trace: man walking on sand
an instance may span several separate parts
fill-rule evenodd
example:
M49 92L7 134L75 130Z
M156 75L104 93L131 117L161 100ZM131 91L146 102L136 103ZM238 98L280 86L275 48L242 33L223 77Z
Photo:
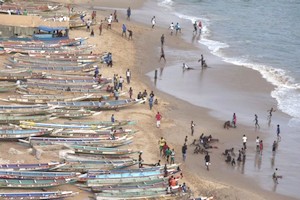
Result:
M256 113L255 115L255 120L254 118L255 125L255 129L259 128L257 129L261 128L260 127L258 123L258 117Z
M210 159L210 155L208 153L208 151L204 159L205 161L205 165L208 171L209 171Z
M156 125L158 129L160 127L160 123L162 116L159 112L157 112L156 117Z
M247 138L244 134L242 138L243 144L243 146L245 150L247 149L246 142L247 142Z
M191 133L192 137L194 133L194 129L195 125L193 121L191 121Z
M161 39L161 46L163 47L165 39L164 34L162 34Z
M130 84L131 74L130 70L128 69L127 68L126 74L127 84Z
M182 147L182 153L183 161L187 160L186 159L187 146L185 142L184 145Z
M156 19L154 15L153 18L151 20L152 25L152 29L153 29L156 23Z

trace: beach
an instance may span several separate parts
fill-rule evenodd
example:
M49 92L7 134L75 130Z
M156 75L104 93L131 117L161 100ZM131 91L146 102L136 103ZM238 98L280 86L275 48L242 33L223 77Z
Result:
M251 69L241 68L224 62L219 58L211 54L205 46L196 46L187 41L193 38L188 29L176 36L171 36L164 22L158 23L156 28L151 29L150 19L152 15L151 8L152 4L140 1L117 1L71 1L75 4L84 4L84 8L88 8L97 10L97 20L103 19L116 9L118 13L119 23L113 23L112 30L106 30L104 25L103 35L99 36L98 26L94 26L95 36L89 38L88 43L96 45L93 52L97 53L106 52L113 52L114 67L110 68L105 65L100 65L100 73L107 77L111 77L115 74L123 76L128 68L132 73L132 83L126 84L123 90L127 95L129 87L133 88L133 97L146 89L149 95L152 90L158 100L158 105L154 105L153 111L149 109L148 103L119 111L106 111L97 116L96 120L109 120L113 113L117 119L133 119L139 121L135 127L139 131L134 138L134 143L128 147L142 150L145 163L155 163L160 159L165 163L164 159L159 157L159 150L157 142L160 137L165 137L168 143L176 152L175 162L182 163L184 178L181 182L185 182L194 191L194 195L213 196L217 199L297 199L297 191L290 196L283 195L281 191L286 187L289 187L289 177L282 179L275 190L272 178L273 171L269 165L271 154L271 145L275 136L275 127L278 122L284 129L290 117L278 110L275 114L270 127L268 127L265 117L269 108L277 104L271 97L270 92L274 89L273 85L264 80L258 72ZM194 146L190 145L194 139L198 139L202 133L210 135L220 140L213 145L218 147L210 150L211 160L210 172L206 170L204 163L204 155L198 154L193 154ZM236 153L242 146L242 137L244 133L248 138L248 147L245 165L241 164L233 167L224 162L225 158L222 153L226 149L234 147ZM26 148L14 143L3 143L1 147L1 152L5 152L11 147L27 153L16 155L12 159L10 154L1 154L1 160L35 162L36 158L30 155ZM200 57L201 52L209 64L210 68L183 72L181 67L186 58L182 55L190 55L191 59L190 66L199 68L197 61ZM260 167L252 166L256 163L255 140L257 136L264 140L265 148ZM167 62L159 62L160 50L160 37L164 33L166 38L165 51ZM281 152L281 146L286 147L286 143L282 140L277 153L275 166L279 168L281 173L288 173L283 171L285 163L280 162ZM126 24L128 29L133 30L133 40L128 40L120 35L122 22ZM237 113L237 128L223 129L224 121L231 120L233 112ZM187 135L188 137L188 147L187 160L183 163L181 153L181 148ZM90 33L83 29L70 31L70 37L88 37ZM260 131L255 130L253 121L255 112L259 115L261 127ZM155 116L158 111L163 115L160 129L155 127ZM76 189L81 194L71 199L88 199L89 193ZM126 10L129 5L133 9L131 21L126 21ZM52 155L42 155L41 161L48 161L58 156L54 151ZM194 137L190 133L190 124L192 120L196 123ZM197 101L191 92L194 91L204 97ZM154 80L154 70L158 70L159 75L158 79ZM191 90L187 91L183 85L190 85ZM68 189L67 185L59 189ZM63 3L71 3L67 1L59 1ZM194 82L200 83L193 87ZM144 15L139 14L146 11ZM269 136L274 133L274 137Z

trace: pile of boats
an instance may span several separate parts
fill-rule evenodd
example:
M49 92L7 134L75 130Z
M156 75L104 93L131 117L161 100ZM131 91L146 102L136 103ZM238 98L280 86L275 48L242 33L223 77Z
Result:
M0 140L5 141L16 140L26 144L35 151L63 147L70 150L62 154L59 161L47 163L19 164L0 164L0 188L11 189L44 189L50 187L55 187L65 184L73 184L83 189L94 193L96 199L130 199L153 198L172 198L181 192L178 186L172 187L172 195L165 192L168 185L168 177L173 176L180 172L179 165L153 166L146 168L137 168L142 160L136 158L143 152L129 147L133 141L136 131L128 127L137 123L133 120L107 121L90 121L89 117L99 115L106 110L114 110L143 103L146 99L127 99L113 100L113 93L107 92L105 88L113 82L111 78L100 77L94 78L93 72L98 64L102 62L105 54L98 54L88 53L90 47L83 44L83 40L71 39L52 44L39 42L11 41L2 42L0 46L7 56L7 61L0 72L0 92L5 93L11 93L0 99L5 104L0 106ZM26 192L12 192L0 193L0 199L60 199L76 195L73 191L28 191ZM180 195L180 199L189 194Z

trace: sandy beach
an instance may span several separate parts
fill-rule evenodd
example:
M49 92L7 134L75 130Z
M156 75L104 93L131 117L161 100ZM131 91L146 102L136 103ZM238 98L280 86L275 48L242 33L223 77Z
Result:
M250 200L271 199L275 200L296 198L285 196L262 187L255 178L247 177L247 168L254 159L255 154L255 139L257 135L266 140L266 147L274 140L267 139L267 135L275 125L268 129L265 124L258 133L252 125L252 109L261 110L261 114L272 105L277 103L267 95L273 89L272 85L264 80L258 72L245 68L240 68L224 62L212 54L203 46L200 50L192 44L186 41L184 37L190 37L185 33L181 36L171 37L167 28L159 26L151 30L150 19L143 24L134 11L142 8L145 2L129 0L103 0L97 1L89 0L83 1L75 0L71 1L61 0L57 2L75 5L73 9L83 9L79 5L92 9L86 12L91 13L93 9L97 10L97 22L105 18L117 8L119 23L113 23L112 30L107 30L104 25L103 33L99 37L98 25L94 26L95 36L88 39L87 43L95 45L94 53L109 52L113 54L113 67L109 68L105 65L100 65L100 73L105 77L111 77L115 74L125 77L126 70L130 69L132 73L132 83L126 84L123 90L128 98L129 87L133 87L133 96L136 97L138 93L147 90L148 94L153 91L159 103L150 111L148 103L116 111L104 111L97 118L85 120L109 120L113 113L117 119L131 119L139 121L133 128L139 130L134 139L134 143L129 145L129 148L142 150L145 163L156 163L160 158L165 163L165 159L159 157L159 150L158 141L160 137L166 138L167 142L176 152L175 162L181 163L184 177L179 183L186 182L196 196L214 196L214 199ZM174 68L169 68L182 61L175 51L200 51L204 54L206 59L213 68L209 68L201 74L203 86L199 92L204 96L202 103L208 103L206 108L190 103L188 95L174 91L172 95L163 92L165 87L172 87L163 80L171 80L173 75L174 84L183 84L176 77ZM27 147L13 142L1 142L0 149L2 162L24 162L28 163L41 162L57 159L59 152L44 152L40 160L32 156ZM218 109L219 104L226 103L226 98L236 94L235 113L250 113L251 117L243 114L238 115L238 128L226 130L223 126L225 120L231 120L231 115L224 119L224 115L215 112L207 107L211 106ZM211 159L210 171L207 171L204 165L204 155L193 153L195 147L190 145L194 139L198 139L203 132L207 135L212 134L213 138L218 138L219 142L213 144L218 148L210 149ZM233 167L224 162L225 158L222 153L226 149L234 147L236 151L242 147L242 137L245 133L248 138L248 147L246 165L241 164ZM81 190L73 186L62 186L60 190L66 190L70 189L78 191L80 194L70 199L88 199L92 194ZM160 38L161 34L165 34L166 38L165 50L167 62L159 61ZM133 40L128 40L120 35L122 23L126 23L127 28L133 30ZM70 31L70 37L89 37L90 33L84 28ZM186 161L182 162L181 148L187 135L188 137L188 152ZM163 115L160 129L155 127L155 116L158 111ZM269 176L263 178L268 188L273 187L272 175L273 171L269 171ZM163 68L163 75L154 83L153 78L155 69L159 71ZM131 21L126 20L126 10L129 5L132 9ZM190 133L190 123L192 119L196 124L194 137ZM215 99L205 99L205 95L212 93L218 94ZM288 117L279 111L275 113L284 121ZM11 147L21 152L13 153L7 153ZM241 105L249 104L247 108L241 106L238 101L247 101ZM180 100L183 96L187 96L187 101ZM0 96L5 98L6 94ZM183 75L178 73L178 77Z

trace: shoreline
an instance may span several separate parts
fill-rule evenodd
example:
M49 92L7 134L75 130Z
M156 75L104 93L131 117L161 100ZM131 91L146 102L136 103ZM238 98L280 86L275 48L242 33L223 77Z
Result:
M133 44L129 44L115 32L105 33L105 31L100 43L109 48L112 48L116 65L113 72L105 66L102 71L105 75L115 73L116 68L119 74L123 74L127 68L133 69L137 73L133 74L134 88L142 89L147 88L148 94L152 89L157 97L159 95L159 106L152 111L148 110L148 104L143 110L139 107L117 112L106 112L100 117L108 120L111 113L116 113L117 118L128 117L128 113L134 120L134 117L139 117L145 122L138 124L137 128L142 131L135 136L133 147L138 148L145 149L145 157L148 161L155 162L158 158L158 150L154 154L152 149L157 147L157 141L160 136L164 136L172 145L176 147L176 160L181 161L181 146L184 139L185 135L189 136L188 144L191 143L189 132L189 124L191 119L197 119L197 122L201 121L201 123L196 123L196 129L195 138L203 132L207 134L211 133L219 138L221 142L217 144L219 147L212 155L212 168L211 172L207 173L203 165L203 155L192 155L192 148L189 146L187 162L183 164L183 171L184 175L197 191L201 191L202 195L208 195L216 191L221 192L217 195L228 195L234 199L238 197L241 199L283 199L294 199L279 194L264 190L259 186L254 183L248 184L248 182L251 178L245 178L229 168L218 172L217 165L226 168L225 163L220 161L224 158L220 156L224 148L228 148L227 144L234 145L240 144L240 138L242 130L250 135L248 139L252 141L257 136L253 134L253 127L243 125L239 125L238 129L223 130L221 126L223 121L210 115L211 110L206 108L196 106L161 91L156 88L150 78L146 74L157 68L156 64L159 56L157 52L157 43L159 46L159 38L161 33L169 33L161 27L157 27L156 33L150 32L146 24L142 24L134 21L134 15L132 21L128 22L123 18L124 13L121 14L123 21L117 25L119 28L124 21L138 30L134 32L134 39ZM175 45L166 46L171 49L176 48L193 48L181 38L177 37ZM158 130L154 127L155 122L154 117L157 110L162 112L163 117L162 124L162 128ZM125 49L135 55L134 59L125 54L117 55ZM97 33L94 38L90 38L88 42L97 43ZM107 6L116 6L118 1L112 2L108 1ZM83 29L75 33L77 34L88 35ZM124 43L124 47L118 49L119 42ZM194 179L194 175L198 173L202 175ZM134 89L134 97L139 90ZM105 8L103 12L112 12ZM99 45L97 51L103 50L104 47L99 48ZM228 133L233 134L231 137L227 138ZM129 66L124 66L125 64L134 63ZM199 183L204 184L202 189ZM124 3L124 8L127 8L126 3ZM145 139L150 142L145 144ZM153 35L157 37L153 40ZM207 54L208 59L211 55ZM226 176L224 172L228 173ZM203 178L207 180L200 180ZM212 173L215 173L212 177Z
M245 72L251 72L251 73L250 77L255 77L255 81L257 81L258 79L260 85L265 85L262 87L263 93L267 93L269 101L274 101L274 100L270 95L270 93L275 86L265 80L259 72L245 67L246 68L240 68L238 69ZM189 103L183 100L181 100L175 97L175 101L173 95L165 94L160 94L164 92L159 92L160 95L164 96L164 99L168 99L168 102L171 102L172 106L172 110L170 116L174 117L173 113L175 113L174 109L176 109L180 106L178 106L179 103L181 107L184 104L189 104ZM235 132L242 131L248 133L249 137L248 136L249 140L254 141L254 140L256 136L256 133L254 137L253 132L253 127L252 127L248 125L239 126L242 128L238 130L239 131L233 130L236 134L239 134ZM260 186L259 187L259 188L264 195L261 195L265 197L268 196L268 198L271 194L272 198L279 199L283 197L287 198L294 199L293 197L282 195L275 193L266 190ZM221 122L217 124L220 124L224 122L222 121L221 121L217 118L210 115L211 110L203 108L200 108L201 112L204 110L205 113L203 117L201 117L201 121L205 121L205 119L209 116L210 120L206 120L208 121L213 120L211 121L216 121ZM147 83L150 87L155 88L152 77L146 75L145 77L147 78ZM240 144L240 138L237 138L233 139L232 137L227 141L234 141L233 144ZM209 132L213 132L210 127L206 124L203 128L205 133ZM155 45L152 45L152 49L155 53L155 58L159 57L159 54ZM187 123L183 123L186 128L184 131L189 130L189 120L185 119ZM152 66L151 70L148 68L142 72L146 74L157 68L153 67ZM264 131L259 133L260 137L264 138L264 133L269 132L268 130L264 130ZM171 48L176 48L176 45L177 45L178 48L178 42L176 39L176 42L172 43ZM216 57L210 53L209 52L207 57L210 58ZM208 52L207 48L203 45L198 45L205 49L204 52ZM257 192L257 186L253 187L252 192ZM155 59L151 59L153 60L149 61L149 65L150 65L155 62ZM234 66L234 65L223 62L223 66L229 65ZM248 183L244 183L244 188L248 188ZM245 178L249 180L253 180L253 178L249 177ZM163 33L167 34L169 32L164 30L163 31ZM159 44L159 37L157 37L157 44ZM287 116L286 114L282 113L279 114L279 115L281 115ZM149 55L150 51L143 54ZM194 108L196 107L193 105L188 105ZM175 115L177 119L179 119L178 118L180 114L179 115ZM176 120L176 124L180 123L178 120ZM181 46L186 46L181 44L179 46L181 49ZM145 38L149 38L149 35L144 37ZM185 135L181 136L183 141L184 136ZM215 132L220 131L218 128ZM174 134L169 138L173 138ZM149 47L149 42L148 45L143 45ZM241 132L240 134L239 133L240 137L242 136ZM241 177L239 178L244 179L245 177ZM138 65L141 65L142 61L141 63L138 63ZM183 43L187 43L184 40ZM186 111L185 113L191 113ZM213 127L216 124L214 123L215 124L211 126ZM243 131L244 128L247 131ZM240 185L238 182L236 185ZM173 44L175 43L177 44L175 45ZM191 47L192 49L195 47ZM241 79L244 77L240 77ZM249 92L253 92L255 91L251 91ZM278 114L277 112L276 114L277 116ZM191 119L195 119L193 118L191 117ZM272 172L269 173L272 174ZM159 35L158 33L157 36ZM218 137L220 136L219 134ZM224 139L226 138L221 138ZM224 177L223 180L224 182ZM246 180L241 180L244 181ZM252 183L255 184L257 183Z

